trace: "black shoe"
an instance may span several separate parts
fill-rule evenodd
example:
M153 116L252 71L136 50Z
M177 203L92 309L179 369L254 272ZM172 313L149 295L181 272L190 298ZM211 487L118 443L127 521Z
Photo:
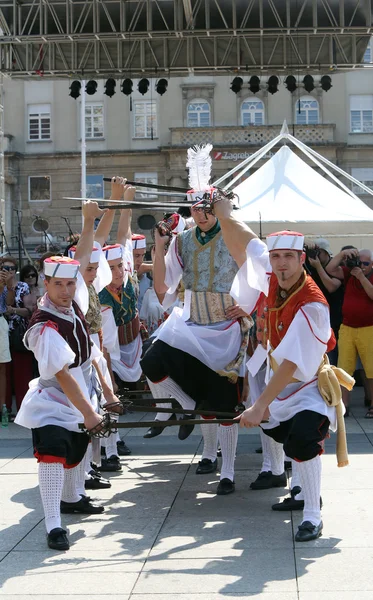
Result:
M218 446L217 453L217 457L222 457L222 454L220 446Z
M78 502L72 503L61 501L60 508L62 514L70 514L74 513L89 514L100 514L105 511L103 506L93 505L88 497L82 497Z
M295 541L299 542L303 542L310 541L316 539L322 535L323 525L322 520L318 526L314 526L310 521L305 521L298 527L298 531L295 536Z
M345 407L345 411L344 416L345 418L349 417L350 413L349 411L349 407Z
M117 442L117 452L119 456L126 456L131 454L132 452L131 450L122 439L121 441Z
M196 471L196 474L205 474L214 473L217 469L217 460L216 458L214 462L209 459L202 459L198 464Z
M115 472L122 471L122 467L120 463L119 457L113 455L108 458L104 459L102 459L101 464L102 465L98 468L100 472L104 471L105 472Z
M111 484L107 479L95 477L91 477L91 478L85 481L85 489L87 490L108 489L111 487Z
M105 456L106 455L106 451L105 447L101 446L100 450L100 454L101 456Z
M292 462L290 461L284 461L284 468L285 472L287 470L292 470Z
M47 535L47 541L49 548L62 551L69 550L70 546L66 530L59 527L51 530Z
M92 476L102 477L98 469L97 465L93 464L95 463L90 463L91 469L88 473Z
M235 482L233 482L229 479L227 478L223 478L219 483L217 489L217 495L227 495L233 493L235 490Z
M287 479L285 473L278 475L273 475L271 471L267 471L265 472L261 472L258 476L256 480L250 484L250 489L255 490L260 490L273 488L278 487L286 487L287 483Z
M163 433L164 429L164 427L161 427L154 425L153 426L149 428L146 432L143 437L146 439L149 439L157 436Z
M262 447L260 447L256 449L255 452L255 453L260 454L264 453L263 452Z
M100 472L95 469L91 469L88 473L91 477L91 478L98 479L102 482L108 484L109 482L109 480L103 477L102 476Z
M179 440L184 440L188 438L194 429L194 425L184 425L180 424L178 436ZM182 424L183 419L184 420L188 420L192 418L191 415L182 415L181 419L180 420Z

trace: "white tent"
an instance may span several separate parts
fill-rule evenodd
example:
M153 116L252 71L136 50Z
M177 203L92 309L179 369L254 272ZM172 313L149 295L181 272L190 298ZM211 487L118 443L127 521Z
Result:
M373 247L373 211L363 202L343 183L342 178L349 180L366 194L373 196L373 191L289 133L285 121L280 134L255 153L214 182L215 186L222 187L222 182L234 176L223 188L232 190L239 196L241 209L235 214L257 232L265 235L276 230L283 229L296 229L309 237L329 237L333 251L348 243L361 247ZM245 180L237 185L242 176L280 142L294 144L327 178L320 174L285 145L261 167Z
M298 157L288 146L284 146L261 167L233 190L239 196L241 209L239 217L246 222L254 222L259 220L259 214L262 222L353 222L369 221L373 224L373 211L362 201L358 197L353 197L329 181Z

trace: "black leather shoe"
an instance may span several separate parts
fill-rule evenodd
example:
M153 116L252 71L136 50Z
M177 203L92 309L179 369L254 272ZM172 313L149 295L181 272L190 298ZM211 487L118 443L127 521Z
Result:
M316 539L322 535L323 525L322 520L318 526L314 526L310 521L305 521L298 527L298 531L295 536L295 541L299 542L303 542L310 541Z
M271 471L267 471L265 472L261 472L258 476L256 480L250 484L250 489L255 490L260 490L273 488L280 487L287 487L287 479L285 473L278 475L273 475Z
M51 530L47 535L47 541L49 548L62 551L69 550L70 546L66 530L58 527Z
M217 469L217 460L216 458L214 462L209 459L202 459L198 464L196 471L196 474L205 474L214 473Z
M304 509L304 500L297 500L296 495L300 494L301 488L297 486L292 489L290 497L287 497L282 501L273 505L272 506L272 510L277 511L299 511ZM320 496L320 508L322 508L322 499Z
M131 450L122 439L121 441L117 442L117 452L119 456L126 456L131 454L132 452Z
M218 486L217 489L217 495L227 495L233 493L235 490L235 483L230 480L231 479L225 478L220 481Z
M102 476L100 472L95 469L91 469L88 473L92 478L98 479L105 483L109 483L109 480L103 477Z
M100 468L98 466L99 471L104 472L115 472L122 471L122 467L120 463L119 457L113 455L108 458L104 459L102 459Z
M179 440L184 440L188 438L194 429L194 425L186 425L180 424L178 436ZM182 422L184 420L188 420L192 418L194 418L190 415L183 415L180 420L181 424Z
M100 514L104 512L104 506L93 505L88 497L82 497L78 502L72 503L61 501L60 508L62 514L71 514L75 513L88 514Z
M157 436L163 433L164 429L163 427L158 427L160 426L153 425L153 426L149 428L146 432L143 437L146 439L149 439ZM156 419L155 422L156 424Z
M107 480L103 478L95 477L91 477L91 478L85 481L85 489L87 490L108 489L111 487L111 483Z

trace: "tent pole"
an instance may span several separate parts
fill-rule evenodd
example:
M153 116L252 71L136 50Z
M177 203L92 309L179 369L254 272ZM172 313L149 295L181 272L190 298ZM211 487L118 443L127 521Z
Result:
M300 146L299 141L295 138L291 140L298 148L302 150L304 154L308 157L320 168L340 187L350 196L355 199L359 200L351 190L346 186L318 160L320 156L316 153L317 158L309 152L310 148L306 146L304 147Z
M262 148L257 151L252 155L243 161L238 165L232 169L227 173L215 181L212 185L214 186L218 186L226 179L242 168L249 163L251 163L259 154L262 155L266 153L269 150L279 141L284 137L284 134L280 134L275 138L269 142Z
M372 190L359 181L318 153L311 148L307 146L302 142L295 138L289 134L289 139L302 150L306 153L306 149L313 157L316 157L327 165L334 170L345 177L352 182L356 184L360 187L370 195L373 195L373 190ZM356 199L359 199L352 191L346 188L351 196ZM338 181L339 185L344 185Z

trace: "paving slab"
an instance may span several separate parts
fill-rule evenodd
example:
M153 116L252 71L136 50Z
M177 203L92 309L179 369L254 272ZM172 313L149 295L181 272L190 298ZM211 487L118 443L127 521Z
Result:
M225 598L232 598L236 600L246 600L251 598L257 600L298 600L298 594L289 592L279 592L273 593L269 592L257 593L231 593L227 592L221 593L208 593L183 594L173 593L171 594L163 593L155 595L150 590L148 594L139 594L135 592L130 596L131 600L149 600L154 597L157 600L189 600L191 597L197 600L221 600Z
M265 590L269 592L296 592L296 585L294 563L292 550L258 550L254 553L244 552L241 557L225 559L188 559L160 560L155 563L147 562L132 592L146 594L150 589L155 596L165 591L165 581L167 577L167 590L169 594L182 592L187 594L204 593L238 593L261 592Z

